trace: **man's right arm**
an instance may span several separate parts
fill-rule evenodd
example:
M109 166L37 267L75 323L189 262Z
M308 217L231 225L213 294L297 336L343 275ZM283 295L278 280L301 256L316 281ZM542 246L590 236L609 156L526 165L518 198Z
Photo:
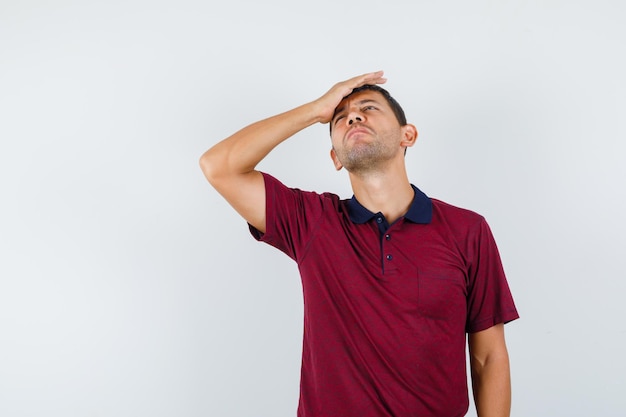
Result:
M247 222L263 233L266 229L265 188L262 174L255 170L256 165L279 144L303 129L318 122L325 123L330 121L337 106L353 89L365 84L378 84L386 82L381 71L355 77L337 84L319 99L286 112L252 124L239 131L215 145L203 154L200 160L200 164L205 176L211 184Z

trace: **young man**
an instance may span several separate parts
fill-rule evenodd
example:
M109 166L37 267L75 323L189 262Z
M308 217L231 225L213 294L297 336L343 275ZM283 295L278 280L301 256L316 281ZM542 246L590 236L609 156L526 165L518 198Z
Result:
M299 417L410 417L425 416L452 417L465 415L469 404L465 356L466 333L468 338L475 404L480 417L502 417L510 415L510 374L503 324L518 317L490 229L481 215L429 198L409 182L405 167L405 150L416 142L417 128L406 122L402 109L380 85L386 81L381 70L338 83L319 99L249 126L210 148L200 160L206 178L247 221L254 237L280 249L298 263L303 285L305 314ZM313 123L330 123L332 144L331 157L337 169L347 168L354 195L349 201L332 195L290 189L269 175L255 171L255 167L275 146Z

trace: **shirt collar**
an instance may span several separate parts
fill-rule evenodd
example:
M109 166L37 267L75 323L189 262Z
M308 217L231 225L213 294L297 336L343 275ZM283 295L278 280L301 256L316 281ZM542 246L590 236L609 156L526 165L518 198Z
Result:
M423 224L427 224L431 222L432 216L432 203L429 197L415 186L411 184L414 191L414 198L407 212L404 216L406 219L414 223ZM373 213L359 203L354 194L348 202L348 206L349 216L352 222L359 224L365 223L374 217L377 213Z

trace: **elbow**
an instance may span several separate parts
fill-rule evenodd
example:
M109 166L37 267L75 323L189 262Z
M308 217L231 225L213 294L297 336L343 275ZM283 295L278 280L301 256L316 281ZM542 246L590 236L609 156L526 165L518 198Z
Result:
M204 175L209 182L214 185L218 178L220 171L222 171L219 166L219 160L220 158L215 155L211 148L200 157L199 162L200 167Z
M199 164L206 178L211 185L219 191L225 187L232 185L238 179L251 173L255 167L250 167L242 157L240 151L230 146L225 146L224 143L219 143L208 150L200 157Z

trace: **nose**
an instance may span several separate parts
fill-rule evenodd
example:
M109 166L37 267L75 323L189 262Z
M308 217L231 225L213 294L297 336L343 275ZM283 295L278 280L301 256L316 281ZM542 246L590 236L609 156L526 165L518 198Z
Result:
M355 112L351 112L348 116L348 124L351 125L356 122L362 122L363 120L363 119L361 115Z

